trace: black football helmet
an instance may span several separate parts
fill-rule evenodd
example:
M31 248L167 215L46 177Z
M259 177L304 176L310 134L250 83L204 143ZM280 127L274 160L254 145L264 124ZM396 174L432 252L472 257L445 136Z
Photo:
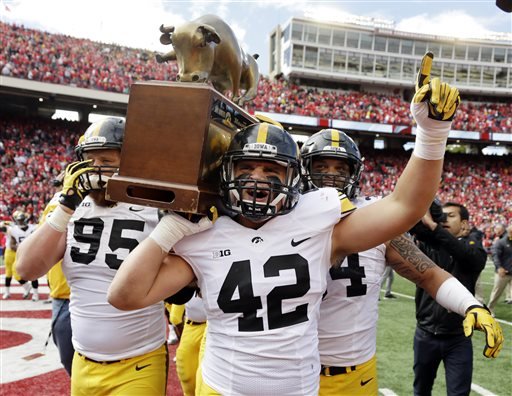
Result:
M298 146L289 133L279 126L264 122L247 126L235 134L227 151L224 155L221 170L221 181L220 188L223 202L227 209L235 214L241 214L253 221L263 221L275 216L287 213L293 209L299 199L301 176L301 166ZM263 160L277 163L287 169L284 184L277 177L266 180L256 180L242 176L236 178L234 172L236 163L245 160ZM248 192L253 199L242 199L244 192ZM263 195L267 197L266 202L256 200Z
M84 153L94 150L109 149L116 149L121 150L124 138L125 124L124 119L113 117L107 117L99 121L92 123L80 139L75 149L75 153L80 161L85 160ZM111 175L119 170L117 167L107 166L94 166L94 170L80 175L80 181L83 185L84 189L89 191L105 189L106 183Z
M323 129L310 137L303 145L301 151L302 163L305 170L304 181L305 190L322 187L333 186L343 193L349 198L354 198L358 193L360 177L363 170L363 160L358 147L354 141L344 132L336 129ZM344 162L348 163L350 171L349 177L331 173L319 173L313 171L313 160L320 157L338 159Z

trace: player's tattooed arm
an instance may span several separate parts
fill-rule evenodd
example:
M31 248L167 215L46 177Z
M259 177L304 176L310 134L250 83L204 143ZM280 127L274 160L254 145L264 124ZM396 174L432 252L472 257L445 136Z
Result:
M401 235L391 240L387 245L386 258L387 262L397 273L415 283L419 285L425 277L425 273L432 268L437 267L435 263L428 258L415 244L411 238L405 235Z

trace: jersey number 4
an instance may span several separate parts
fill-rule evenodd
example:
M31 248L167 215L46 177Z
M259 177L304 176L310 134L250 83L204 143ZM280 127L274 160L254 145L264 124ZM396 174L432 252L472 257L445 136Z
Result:
M347 257L348 266L346 267L338 266L340 267L330 267L330 275L332 280L343 279L350 279L350 285L348 285L346 291L347 297L352 297L365 295L367 291L367 286L361 282L364 277L365 279L365 270L363 266L360 266L359 257L357 253L356 254L352 254Z
M307 309L308 303L299 305L292 312L282 313L282 301L286 299L297 298L305 295L310 288L310 277L308 263L303 257L297 254L273 256L263 265L264 278L278 277L281 270L295 270L296 280L295 284L279 286L274 287L267 296L268 314L268 323L269 329L281 328L308 321ZM238 319L239 331L243 332L264 331L263 318L257 316L257 310L262 308L262 298L254 295L252 283L252 274L249 260L233 262L220 291L217 302L221 310L226 313L243 313ZM238 300L233 298L238 288Z
M104 221L100 218L82 218L74 222L74 237L77 242L90 245L88 249L85 253L79 247L73 246L70 253L73 262L84 264L90 264L96 257L100 248L101 239L104 228ZM144 231L145 221L135 220L122 220L114 219L108 243L110 251L114 252L118 249L126 249L130 252L138 245L139 241L135 239L123 237L122 234L124 230ZM118 270L123 260L118 259L116 254L105 253L105 263L112 269Z

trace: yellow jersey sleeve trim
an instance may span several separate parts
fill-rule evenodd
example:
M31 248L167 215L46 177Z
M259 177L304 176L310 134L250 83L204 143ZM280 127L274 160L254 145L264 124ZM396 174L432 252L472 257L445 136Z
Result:
M342 216L343 216L347 215L355 210L356 210L356 206L351 202L345 194L339 193L340 207L340 212Z

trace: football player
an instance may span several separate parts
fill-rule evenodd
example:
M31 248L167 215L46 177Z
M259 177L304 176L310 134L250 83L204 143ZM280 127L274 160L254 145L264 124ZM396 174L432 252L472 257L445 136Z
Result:
M386 268L392 269L424 289L446 308L463 316L478 317L477 329L488 332L487 350L495 353L495 358L499 350L494 338L501 344L502 339L500 326L483 306L458 280L436 265L422 253L410 239L403 235L369 250L350 255L338 266L330 269L327 279L327 293L320 306L319 339L320 359L322 366L320 374L320 395L378 395L376 352L376 336L380 288ZM309 190L330 186L347 195L358 208L368 205L376 199L359 195L359 184L364 165L357 144L344 132L334 129L325 129L311 136L304 144L301 151L305 174L305 189ZM340 314L351 320L340 320Z
M165 394L167 374L166 321L163 302L159 301L133 312L123 312L111 306L107 300L107 288L126 255L153 230L158 222L158 209L111 202L105 195L106 183L111 175L118 170L125 126L124 120L112 116L91 124L74 149L79 160L67 166L58 205L44 223L19 246L17 269L21 275L30 279L35 279L47 273L49 269L62 259L62 269L71 289L70 308L73 345L76 351L73 359L71 379L71 393L75 395L110 394Z
M38 284L38 278L29 283L25 280L20 278L15 267L17 249L19 244L34 231L36 226L28 223L29 217L26 213L20 210L16 210L13 214L13 222L7 228L6 240L5 263L6 270L5 285L5 292L2 299L9 299L11 296L10 291L10 287L13 276L24 288L23 299L28 299L32 289L32 301L39 301Z
M196 391L199 395L237 394L252 395L272 394L289 395L312 395L318 393L320 365L319 361L317 323L329 268L350 254L369 249L405 232L426 212L437 190L451 119L459 102L457 89L439 81L429 84L432 55L428 54L421 69L421 83L410 107L418 124L415 150L393 193L378 201L356 210L349 200L334 188L323 188L300 195L301 167L298 147L291 135L275 124L261 123L245 127L235 134L222 162L220 189L224 205L231 215L220 216L214 224L205 217L195 224L173 213L163 217L151 235L128 255L109 288L109 301L119 309L132 310L150 305L181 289L196 278L204 301L208 321L205 350L201 365L203 383ZM176 255L168 254L172 248Z

